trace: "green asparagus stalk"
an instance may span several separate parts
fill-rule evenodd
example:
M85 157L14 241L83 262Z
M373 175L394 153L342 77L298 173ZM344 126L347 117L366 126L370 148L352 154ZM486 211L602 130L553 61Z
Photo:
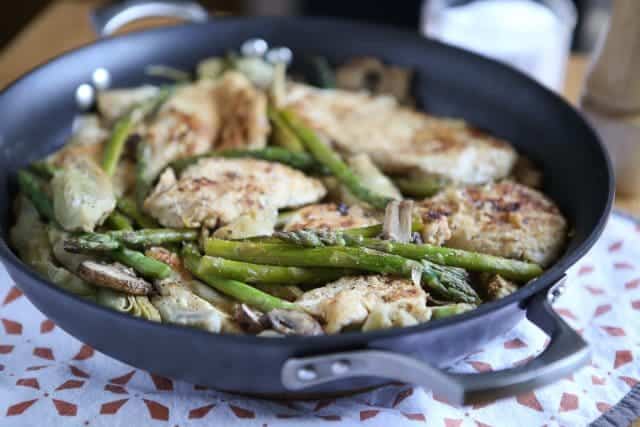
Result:
M108 252L108 256L114 260L126 265L132 268L144 277L150 279L164 279L169 277L172 271L168 265L154 259L146 256L140 252L121 247L121 248Z
M364 239L362 245L366 247L416 260L425 260L442 265L459 267L471 271L496 273L507 279L519 282L526 282L542 274L542 268L536 264L474 252L425 244L416 244L398 243L376 239Z
M403 277L412 278L416 271L421 274L423 284L439 296L455 301L466 302L476 302L480 299L467 281L465 272L460 269L444 268L439 266L435 268L431 263L412 260L396 255L360 247L324 247L304 249L290 244L228 241L214 238L205 240L205 251L207 255L216 256L239 261L249 261L261 264L266 264L301 267L323 267L344 268L368 271L377 273L398 275Z
M313 157L306 153L302 152L295 152L279 147L266 147L266 148L254 150L248 150L230 149L206 153L196 156L179 159L171 163L171 166L178 175L187 167L195 163L202 158L220 157L225 158L252 158L281 163L291 167L305 172L317 174L326 174L327 170L320 165Z
M61 168L57 167L50 163L45 161L38 161L31 164L29 168L33 173L45 179L51 179L56 172L61 170Z
M64 244L64 250L68 252L76 253L102 251L106 251L106 252L118 249L122 246L119 241L106 234L94 233L83 233L65 239Z
M274 143L292 152L303 152L305 151L304 147L294 132L289 127L276 109L270 106L268 107L268 116L272 124L272 134Z
M397 178L393 179L394 184L398 187L403 194L415 198L424 198L432 196L439 192L444 187L450 182L447 179L433 176L427 176L425 177L421 177Z
M305 147L313 156L317 161L323 165L357 198L377 209L384 209L388 202L392 199L375 193L367 188L360 180L357 176L332 148L320 140L312 129L308 128L297 116L292 110L282 110L281 114L284 119L300 139Z
M39 179L31 173L25 170L20 170L18 173L18 183L21 191L32 203L42 218L51 221L55 222L55 218L53 205L49 197L45 192Z
M118 209L122 211L125 215L133 219L140 227L145 228L158 228L157 222L152 218L141 212L138 208L135 201L128 197L124 197L117 200L117 205Z
M475 308L475 305L466 303L459 303L455 304L452 304L440 306L429 307L431 311L432 315L432 319L436 320L444 318L449 317L469 311Z
M131 221L123 214L119 212L114 210L107 218L104 224L111 229L116 230L134 230Z
M172 93L174 88L171 86L167 86L159 91L157 95L136 105L130 112L116 121L110 138L107 142L104 149L102 164L103 169L109 176L113 176L123 151L126 142L138 121L143 119L155 112L158 108Z
M327 245L343 245L360 246L416 260L425 260L435 264L461 268L471 271L495 273L500 275L504 278L520 282L526 282L542 274L542 268L536 264L474 252L425 244L400 243L373 238L362 237L348 230L342 231L323 231L301 230L290 232L275 232L274 236L284 241L302 246L313 247L319 247Z
M203 265L202 258L194 245L184 245L182 253L185 265L190 272L213 288L244 303L254 307L265 312L275 309L299 310L298 306L295 304L270 295L255 288L247 284L236 280L221 278L206 270L206 265Z
M336 87L336 78L333 70L326 57L320 56L311 56L308 60L314 71L314 84L319 87L325 89L331 89Z
M123 230L111 231L103 234L97 233L84 233L73 236L65 240L65 250L72 252L95 251L109 251L125 246L146 247L153 246L157 246L188 241L194 241L198 239L199 235L196 230L190 230L168 229L162 229Z
M353 270L325 268L308 268L268 265L256 264L209 256L203 256L200 262L200 267L203 272L217 276L236 280L252 284L296 285L300 284L309 285L316 285L326 283L337 279L341 277L354 274Z
M110 137L105 146L103 156L102 167L107 175L113 176L122 153L124 149L125 143L129 136L134 126L134 121L130 115L127 115L116 121Z
M149 161L151 154L151 148L149 144L144 141L140 141L136 147L136 169L135 192L136 202L138 210L142 211L145 198L146 198L151 188L156 177L151 174L148 167Z

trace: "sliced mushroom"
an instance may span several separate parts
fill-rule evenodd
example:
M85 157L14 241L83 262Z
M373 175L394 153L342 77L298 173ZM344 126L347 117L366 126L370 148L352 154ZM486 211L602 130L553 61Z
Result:
M269 327L268 321L261 312L254 309L244 304L238 304L234 307L233 316L236 323L244 330L249 333L257 334Z
M81 262L78 268L77 273L82 279L97 286L118 290L131 295L148 295L152 290L152 285L143 279L136 276L133 270L119 263L108 264L89 260Z
M267 313L265 316L270 324L272 329L285 335L305 335L309 336L316 335L320 335L324 334L324 330L318 322L313 317L306 313L299 311L278 309L274 309Z
M412 224L413 200L404 200L402 201L392 201L387 204L384 217L382 238L385 239L405 243L411 242L412 238Z
M413 100L411 96L411 81L413 72L409 69L397 66L383 64L379 59L371 57L358 57L351 60L336 69L336 84L338 88L349 90L366 90L376 95L380 95L384 94L393 96L402 104L409 105L413 104Z

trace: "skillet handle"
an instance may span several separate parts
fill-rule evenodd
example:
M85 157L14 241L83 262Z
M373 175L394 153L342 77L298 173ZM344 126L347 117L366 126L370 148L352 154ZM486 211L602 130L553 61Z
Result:
M528 318L550 336L550 344L538 357L523 365L499 371L473 374L463 374L449 373L411 357L387 351L371 350L337 353L327 355L288 359L283 366L281 373L281 379L285 388L294 391L344 378L362 376L372 376L416 384L432 390L455 404L467 404L516 395L558 380L568 375L587 363L590 358L590 352L584 340L552 310L551 304L563 287L564 278L548 292L536 295L529 303L526 314Z
M111 35L123 26L140 19L155 17L171 17L183 19L192 22L205 22L208 18L208 12L200 5L196 1L180 0L124 0L98 9L93 12L91 17L92 23L97 34L101 37L105 37Z

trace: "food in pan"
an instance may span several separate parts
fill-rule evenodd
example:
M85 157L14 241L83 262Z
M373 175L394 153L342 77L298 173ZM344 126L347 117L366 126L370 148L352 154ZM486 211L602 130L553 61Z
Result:
M103 306L152 321L188 326L218 333L253 334L266 337L331 334L352 331L368 331L415 325L470 311L482 303L506 297L541 274L561 255L567 235L567 223L555 203L539 191L540 172L508 143L457 119L436 117L414 109L410 91L411 71L369 58L357 58L332 70L325 59L313 58L322 88L287 76L284 63L273 64L260 57L245 58L233 55L203 61L194 80L101 91L98 95L96 112L83 116L68 142L60 150L20 171L11 241L19 256L38 273L68 291Z

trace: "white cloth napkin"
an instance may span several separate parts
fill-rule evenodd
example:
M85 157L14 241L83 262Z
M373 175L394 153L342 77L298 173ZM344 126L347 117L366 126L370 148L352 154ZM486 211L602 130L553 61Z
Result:
M180 426L289 426L312 425L422 426L468 427L505 426L583 426L594 420L618 402L640 379L640 228L630 220L614 214L603 236L590 253L569 272L567 291L556 303L555 309L590 342L593 353L592 363L570 377L561 379L555 384L520 396L484 405L455 407L424 389L404 384L387 386L368 393L332 400L296 402L274 402L245 398L157 376L124 364L98 352L65 333L33 307L0 266L0 426ZM511 366L538 354L546 343L546 335L525 319L514 329L456 363L453 370L468 372L494 370Z

